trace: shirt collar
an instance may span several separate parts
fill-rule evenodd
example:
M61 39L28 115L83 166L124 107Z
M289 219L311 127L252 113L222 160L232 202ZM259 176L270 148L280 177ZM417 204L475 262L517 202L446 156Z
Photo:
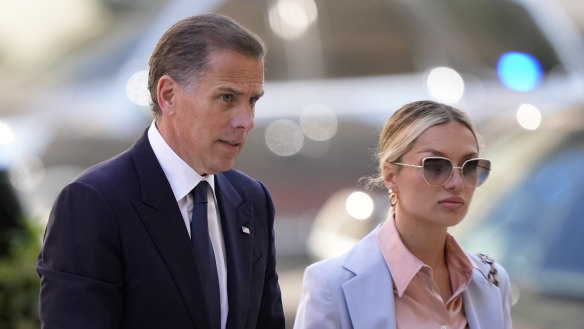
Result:
M420 270L426 265L410 252L403 243L396 227L394 217L390 216L377 232L377 237L379 245L385 261L389 269L399 297L402 297L410 283ZM451 235L447 233L446 244L446 255L453 288L453 295L456 295L465 290L472 280L472 270L478 266L471 260Z
M148 130L148 139L157 159L159 162L166 177L169 182L175 198L178 202L191 192L198 183L203 180L207 181L214 192L214 175L209 175L201 176L172 150L172 149L166 142L158 130L154 120Z
M402 242L396 227L394 218L392 216L386 220L377 233L377 238L385 261L389 269L396 289L399 297L402 297L410 282L424 265L423 263L408 250Z
M446 239L446 255L454 297L468 288L473 277L473 269L479 269L477 265L471 259L457 242L451 234L447 234Z

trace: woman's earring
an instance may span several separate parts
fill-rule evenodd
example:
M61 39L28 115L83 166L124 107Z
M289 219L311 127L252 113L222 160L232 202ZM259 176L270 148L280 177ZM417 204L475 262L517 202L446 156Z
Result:
M390 198L390 203L391 207L395 207L398 201L398 194L396 192L390 191L390 195L389 200Z

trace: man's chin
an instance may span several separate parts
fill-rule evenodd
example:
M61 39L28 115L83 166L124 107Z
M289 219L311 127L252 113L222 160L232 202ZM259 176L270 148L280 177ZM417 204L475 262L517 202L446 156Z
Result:
M213 172L210 174L214 174L227 171L233 168L235 160L235 159L231 160L228 160L224 161L213 168L211 168Z

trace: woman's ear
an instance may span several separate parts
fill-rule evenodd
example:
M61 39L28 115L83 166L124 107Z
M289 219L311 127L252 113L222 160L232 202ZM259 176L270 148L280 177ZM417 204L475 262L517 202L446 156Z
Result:
M382 175L384 179L384 183L387 189L394 192L398 192L398 189L396 181L397 172L395 168L389 165L385 164L382 171Z
M174 112L174 107L179 90L178 91L179 85L173 78L168 75L164 75L158 80L157 89L157 95L158 103L163 115L172 115Z

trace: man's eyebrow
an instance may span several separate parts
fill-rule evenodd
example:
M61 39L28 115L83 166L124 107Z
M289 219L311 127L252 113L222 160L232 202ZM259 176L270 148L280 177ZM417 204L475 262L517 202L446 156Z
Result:
M244 94L242 92L237 90L230 87L219 87L218 89L219 91L228 93L236 95L240 95Z
M232 88L233 87L220 87L216 90L220 90L219 91L231 94L238 96L243 95L243 92L237 90ZM254 97L259 98L260 98L264 95L265 91L263 89L262 91L254 95Z

